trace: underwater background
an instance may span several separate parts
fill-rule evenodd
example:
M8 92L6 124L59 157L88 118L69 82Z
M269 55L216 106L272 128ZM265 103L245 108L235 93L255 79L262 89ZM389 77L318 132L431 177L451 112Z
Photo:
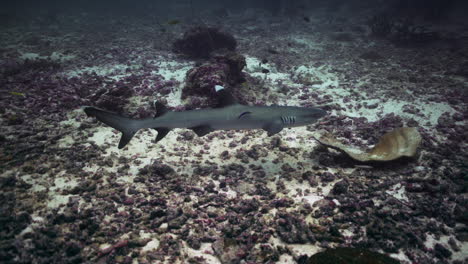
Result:
M468 4L464 0L314 1L247 1L151 0L129 1L20 1L0 4L0 263L468 263L467 193L468 163ZM121 133L84 114L83 107L92 106L133 118L149 118L157 115L156 101L175 111L215 107L219 100L214 88L223 85L243 105L320 107L328 113L311 125L285 129L269 138L264 130L217 130L199 138L191 129L174 129L156 144L157 130L141 129L124 149L117 148Z

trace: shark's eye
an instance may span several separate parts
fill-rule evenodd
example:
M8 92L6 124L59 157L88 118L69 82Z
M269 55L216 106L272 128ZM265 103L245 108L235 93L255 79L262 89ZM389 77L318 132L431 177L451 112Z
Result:
M251 112L247 111L242 113L238 116L238 119L240 119L247 116L251 114Z

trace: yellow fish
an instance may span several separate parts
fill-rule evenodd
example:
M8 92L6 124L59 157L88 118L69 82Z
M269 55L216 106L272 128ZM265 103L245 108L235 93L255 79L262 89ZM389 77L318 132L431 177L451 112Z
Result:
M181 21L176 19L172 19L174 20L169 20L167 23L167 24L172 25L176 25L180 23L181 23Z
M9 93L12 95L21 96L25 96L25 94L23 93L11 91Z

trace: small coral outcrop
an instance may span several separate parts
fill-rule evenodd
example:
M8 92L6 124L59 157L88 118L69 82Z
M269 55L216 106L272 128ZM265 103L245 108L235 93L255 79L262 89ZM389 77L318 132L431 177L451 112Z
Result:
M198 26L192 28L185 32L182 38L177 40L173 44L173 50L178 53L181 53L189 57L194 58L209 58L212 52L219 50L226 50L233 51L236 49L237 43L235 39L231 34L221 31L217 28L204 26Z
M198 67L193 68L187 72L186 79L186 84L182 92L182 99L192 96L211 97L215 95L215 86L219 85L227 88L235 86L241 83L245 80L243 76L242 71L246 64L245 57L233 52L228 52L230 53L213 55L212 59L208 62Z

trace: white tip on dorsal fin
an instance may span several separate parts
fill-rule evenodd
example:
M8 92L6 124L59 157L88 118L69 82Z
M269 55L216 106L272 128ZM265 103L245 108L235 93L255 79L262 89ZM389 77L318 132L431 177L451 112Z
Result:
M215 85L215 91L218 92L219 92L219 91L224 89L224 87L220 85Z
M230 92L222 86L220 85L215 85L216 95L218 98L218 103L216 107L217 108L222 108L231 105L237 104L237 102Z

